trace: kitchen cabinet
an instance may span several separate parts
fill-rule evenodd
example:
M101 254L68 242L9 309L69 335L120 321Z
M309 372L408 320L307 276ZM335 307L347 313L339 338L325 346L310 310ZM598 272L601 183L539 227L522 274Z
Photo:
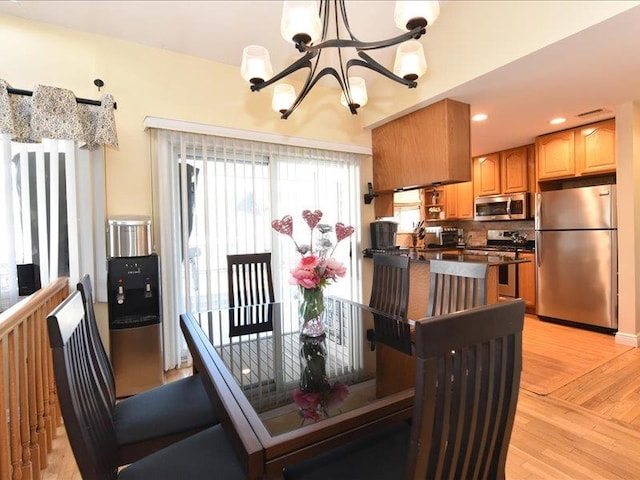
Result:
M535 308L536 286L536 274L535 255L532 253L523 253L519 253L521 258L530 260L530 262L518 264L518 293L519 297L525 300L526 308L532 312Z
M493 195L508 193L530 192L529 177L529 167L533 162L533 148L529 145L519 147L474 158L473 163L474 168L473 172L474 196Z
M469 181L445 186L445 214L447 219L473 219L474 215L473 207L474 197L473 182Z
M575 137L575 145L576 167L581 175L605 173L611 173L616 171L615 128L615 119L612 119L588 126L576 129Z
M578 176L599 174L616 172L615 143L615 120L612 119L584 126L557 132L541 136L536 139L536 149L538 181L564 179Z
M475 196L492 195L501 194L500 175L500 156L499 152L479 157L473 158L473 183Z
M435 184L446 184L471 180L469 104L446 99L372 129L373 170L373 186L376 192L386 192L400 189L413 188Z
M528 177L528 165L531 148L527 146L511 149L500 153L500 167L501 193L514 193L525 192L529 190Z

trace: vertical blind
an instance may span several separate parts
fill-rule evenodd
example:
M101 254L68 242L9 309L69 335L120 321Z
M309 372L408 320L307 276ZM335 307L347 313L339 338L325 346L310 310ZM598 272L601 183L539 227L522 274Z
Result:
M299 259L292 240L271 230L271 220L290 214L294 219L294 237L298 243L308 243L310 230L302 220L301 213L304 209L323 211L322 222L333 225L337 222L356 226L360 224L359 197L359 158L355 154L156 129L154 141L156 145L158 170L157 201L161 248L164 335L165 339L165 368L172 368L180 364L186 352L180 339L178 318L180 313L214 309L228 305L226 254L271 252L275 291L277 300L294 299L298 290L289 284L290 272ZM356 254L360 240L357 228L356 234L340 243L334 255L347 266L347 276L328 288L327 294L334 293L346 298L359 299L360 262Z
M3 205L0 214L0 312L18 301L17 264L33 264L38 266L40 284L44 286L61 276L68 276L71 284L78 281L82 273L90 273L96 285L96 296L101 302L105 300L104 269L96 259L104 258L104 184L102 150L93 152L76 148L78 143L68 140L46 140L33 144L11 142L8 134L3 134L1 140L0 161L1 199Z

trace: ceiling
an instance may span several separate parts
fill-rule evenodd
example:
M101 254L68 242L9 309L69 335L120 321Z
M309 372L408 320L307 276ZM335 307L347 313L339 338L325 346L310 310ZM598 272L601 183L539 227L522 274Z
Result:
M430 99L428 104L447 97L471 104L472 113L482 111L489 114L489 120L482 123L472 122L472 155L480 155L533 142L536 135L612 117L617 105L640 97L640 6L621 14ZM0 2L0 12L170 50L233 65L239 65L244 45L259 44L268 48L272 63L277 71L298 57L294 48L285 48L279 32L281 9L281 1L234 1L24 1ZM355 1L347 4L351 29L363 40L369 41L395 36L399 32L391 21L394 1ZM376 59L385 65L393 65L394 48L380 51ZM561 126L548 125L548 120L557 116L566 116L567 122ZM375 97L376 79L367 80L370 100ZM576 115L603 108L603 114L581 117ZM441 15L446 15L447 2L441 2Z

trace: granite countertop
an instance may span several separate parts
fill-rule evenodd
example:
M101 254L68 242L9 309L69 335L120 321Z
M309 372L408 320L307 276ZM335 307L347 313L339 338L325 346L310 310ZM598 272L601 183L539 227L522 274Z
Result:
M419 251L415 252L411 250L408 255L411 262L429 262L432 260L445 260L472 263L485 263L492 266L521 263L526 263L531 261L530 259L520 258L509 258L503 255L498 252L494 255L474 255L450 253Z

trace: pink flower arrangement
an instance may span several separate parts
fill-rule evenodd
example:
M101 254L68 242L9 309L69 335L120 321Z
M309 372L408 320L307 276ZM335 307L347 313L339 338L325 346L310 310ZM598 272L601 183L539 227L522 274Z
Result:
M319 209L314 211L304 210L302 216L310 230L310 244L298 244L293 237L293 221L291 215L286 215L280 220L272 220L272 228L278 232L291 238L297 250L301 255L300 261L292 271L290 283L306 289L322 288L326 286L329 281L335 281L339 278L344 277L346 273L346 267L340 262L331 256L339 242L353 234L354 230L353 226L346 226L340 222L336 223L334 227L327 224L319 224L323 214ZM327 235L334 230L337 238L335 244ZM321 235L316 241L314 250L314 230L318 230Z
M300 389L296 389L292 395L294 402L299 409L298 413L302 420L310 420L315 421L319 420L323 417L329 417L328 409L336 407L340 404L348 397L349 393L348 387L340 382L335 382L332 387L326 380L320 391L315 392L305 392Z

